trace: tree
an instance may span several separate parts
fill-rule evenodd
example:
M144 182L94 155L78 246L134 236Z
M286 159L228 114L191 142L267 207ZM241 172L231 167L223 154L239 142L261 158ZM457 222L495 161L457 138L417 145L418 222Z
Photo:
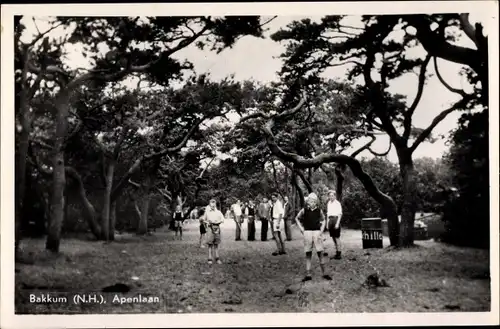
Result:
M459 119L459 126L453 133L450 139L451 145L449 152L446 156L446 160L456 174L452 182L444 187L455 187L458 193L457 197L450 200L443 216L448 228L443 238L444 241L460 245L488 248L489 244L490 203L489 192L490 185L489 176L489 159L488 110L478 112L464 115Z
M95 67L82 74L80 69L70 70L59 61L61 53L44 55L45 61L28 61L30 72L54 79L60 88L53 100L57 112L55 124L56 130L53 151L53 184L51 213L46 248L56 253L59 249L60 234L63 217L65 176L64 141L68 128L67 119L75 91L91 84L104 88L109 81L118 81L131 74L137 73L144 74L156 82L165 85L173 78L179 77L182 70L192 67L187 63L181 63L171 57L176 52L194 43L201 48L208 44L212 45L212 49L219 51L225 47L232 46L238 37L245 35L261 36L262 30L258 17L254 16L237 17L90 17L86 18L58 17L58 21L66 25L73 23L77 25L68 42L83 42L85 55ZM104 46L110 50L104 55L98 51L98 46ZM112 193L111 199L117 195ZM144 49L142 45L149 46Z
M413 59L407 50L419 46L416 36L405 30L408 26L407 17L393 16L376 16L366 15L361 18L361 27L345 26L342 16L324 16L318 24L308 19L291 23L288 27L275 33L272 37L277 41L288 41L286 52L281 56L286 60L281 73L284 81L290 84L290 99L297 99L297 82L299 78L310 84L318 84L320 75L327 69L336 66L349 65L348 79L361 78L364 97L368 102L364 110L364 125L369 130L381 131L388 135L397 152L404 194L402 210L401 230L398 244L402 246L411 246L414 240L413 229L416 207L416 175L412 155L421 143L432 138L431 132L449 113L472 106L476 100L476 96L450 87L439 74L438 66L433 53L428 53L422 58ZM437 115L427 128L413 127L412 119L421 98L427 77L427 67L433 57L436 75L450 91L459 95L460 99ZM418 78L416 98L408 104L402 95L391 95L388 90L390 82L412 71L417 71ZM449 40L454 36L447 34L447 26L458 19L458 15L437 15L431 16L440 22L438 30L441 39ZM397 33L404 33L403 37L395 38Z
M282 160L291 163L297 168L318 168L325 163L335 162L349 167L353 173L363 184L372 197L380 204L384 217L388 218L389 224L389 229L392 233L391 240L391 245L397 244L393 234L398 225L397 210L395 203L389 196L379 190L372 179L362 168L359 161L354 158L359 151L370 146L371 141L365 145L350 156L329 151L318 154L311 157L306 157L286 150L278 144L277 140L273 131L276 125L299 112L306 102L307 96L306 92L302 91L301 99L295 107L287 109L283 105L274 107L276 111L258 111L247 115L240 120L239 125L244 124L246 121L260 119L260 123L259 128L266 138L266 142L271 152ZM271 107L271 103L265 102L262 108Z

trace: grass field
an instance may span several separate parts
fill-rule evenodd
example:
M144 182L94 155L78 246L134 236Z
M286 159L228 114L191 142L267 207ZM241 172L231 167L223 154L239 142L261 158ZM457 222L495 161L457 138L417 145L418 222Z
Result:
M343 230L344 251L342 260L328 260L327 268L334 281L325 281L321 279L317 258L313 258L314 280L301 283L305 268L301 234L295 230L295 240L287 243L288 255L272 256L275 246L274 241L234 241L234 223L226 222L223 227L221 256L224 263L220 265L207 265L207 250L198 247L198 227L196 223L187 223L183 241L174 240L173 233L164 228L150 236L121 235L114 243L92 242L75 239L62 240L61 255L53 256L43 251L44 240L23 240L23 258L30 259L32 264L16 264L16 314L115 313L298 312L441 312L490 311L489 252L484 250L460 248L429 241L417 241L417 247L403 250L380 249L362 250L361 245L361 231ZM85 293L98 292L104 287L118 282L130 285L133 289L122 296L161 296L160 303L111 303L114 294L105 295L107 304L85 303L76 304L70 303L40 304L30 303L28 296L36 291L38 295L59 292ZM388 287L369 288L362 285L366 278L375 271L388 282ZM333 254L333 242L328 240L327 247ZM260 236L260 227L258 223L256 236ZM385 237L384 246L389 244Z

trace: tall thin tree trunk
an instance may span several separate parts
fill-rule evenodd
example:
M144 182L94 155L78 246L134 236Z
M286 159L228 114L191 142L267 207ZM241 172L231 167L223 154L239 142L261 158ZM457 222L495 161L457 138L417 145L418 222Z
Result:
M148 218L150 202L150 190L152 179L150 175L146 175L146 178L144 179L142 191L143 197L140 210L141 214L137 229L137 234L142 235L146 234L148 230Z
M113 185L114 172L115 168L115 164L114 159L110 159L109 164L108 162L105 180L105 188L103 204L101 219L101 233L104 240L109 240L110 233L110 219L111 197L111 193Z
M416 209L416 174L411 153L406 150L400 150L398 153L400 168L400 173L403 184L403 201L401 211L401 222L400 245L403 247L411 247L414 243L414 225Z
M21 124L22 130L19 139L19 148L17 154L17 159L15 164L17 180L16 178L15 209L15 254L17 257L21 238L21 227L23 206L26 186L26 166L29 143L29 125L25 119L21 119Z
M109 241L113 241L115 240L115 236L116 218L116 202L114 202L111 204L110 215L109 236Z
M51 208L51 218L48 229L48 233L46 243L46 249L52 252L59 252L62 225L64 217L64 189L66 184L64 150L64 146L68 123L67 120L69 108L69 95L63 95L58 99L56 100L57 104L56 128L53 161L53 174Z
M101 228L98 222L96 217L97 217L95 209L91 202L87 199L86 192L82 179L76 170L70 167L65 167L66 173L73 178L77 185L77 189L79 197L83 207L83 216L87 222L91 231L97 240L102 239Z

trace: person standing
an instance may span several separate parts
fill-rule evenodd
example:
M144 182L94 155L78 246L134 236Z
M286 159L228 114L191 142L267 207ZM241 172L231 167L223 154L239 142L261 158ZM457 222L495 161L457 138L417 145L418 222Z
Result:
M184 220L184 214L181 206L179 205L177 205L176 210L173 217L174 217L175 237L176 238L177 238L179 234L179 239L182 240L182 228Z
M264 197L259 205L258 210L258 215L261 222L261 241L267 241L269 223L268 223L270 211L270 207L269 204L268 199Z
M283 225L283 219L284 211L283 206L281 202L278 197L278 193L272 193L272 206L271 215L273 235L277 246L277 251L272 254L273 256L286 254L284 242L281 236L281 229Z
M298 213L295 219L296 223L304 238L304 249L306 257L306 274L302 281L304 282L312 279L311 267L313 248L315 249L319 259L322 277L327 280L332 280L331 276L325 273L325 268L323 252L324 248L323 243L322 233L325 229L326 223L325 217L318 204L318 199L315 193L311 193L307 198L305 207Z
M340 223L342 215L342 207L340 203L336 198L336 192L332 190L329 193L329 199L327 203L327 226L330 237L332 238L335 246L336 251L335 256L331 257L334 259L341 259L341 243L340 239L341 231Z
M248 241L255 241L255 208L254 204L252 200L250 200L247 207L245 209L245 215L247 219L248 233Z
M207 229L206 224L203 220L205 211L202 207L199 211L199 217L198 219L200 224L199 228L200 234L199 245L200 243L200 248L204 248L205 246L204 241L205 235L206 237Z
M216 206L216 199L211 199L202 217L201 222L207 226L206 241L208 248L208 263L212 264L214 260L218 265L222 263L219 256L219 247L221 240L221 233L220 226L224 221L224 217L222 213Z
M287 242L292 240L292 223L291 206L289 202L289 200L287 196L285 196L284 199L284 203L283 207L284 211L285 234Z
M242 212L241 201L238 199L235 204L232 205L231 209L233 216L234 220L236 224L235 241L240 241L241 239L241 226L243 221L242 218Z

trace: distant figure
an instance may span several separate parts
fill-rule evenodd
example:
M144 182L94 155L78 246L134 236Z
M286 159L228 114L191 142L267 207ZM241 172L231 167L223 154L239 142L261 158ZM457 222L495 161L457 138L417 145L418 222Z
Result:
M272 254L273 256L286 254L284 242L281 235L281 229L283 226L283 219L284 211L283 206L281 202L278 197L278 193L272 193L272 204L271 213L273 234L277 247L277 251Z
M202 218L201 222L207 225L206 240L208 247L208 263L212 264L214 259L217 264L222 264L219 255L219 247L221 240L221 235L220 224L224 222L224 217L221 211L216 208L216 199L211 199L209 203Z
M182 240L182 229L183 223L185 219L184 214L180 205L179 204L176 208L176 210L173 217L174 217L175 237L177 238L179 235L179 239Z
M336 254L331 258L336 259L341 259L341 243L340 238L341 232L340 223L342 215L342 207L340 203L336 198L336 192L332 190L329 193L329 199L327 205L327 228L330 236L333 240L336 250Z
M268 229L269 223L268 223L270 212L270 206L267 198L264 197L258 207L257 211L259 219L261 222L261 241L267 241Z
M289 202L289 199L286 195L284 198L283 210L284 209L285 236L287 241L291 241L292 239L292 228L293 220L291 212L291 206Z
M304 237L304 249L306 256L306 274L302 281L307 281L312 280L311 266L313 247L316 251L319 259L322 277L327 280L332 280L331 276L325 273L325 269L323 253L324 248L323 245L322 233L325 229L326 223L325 217L318 204L319 203L318 198L315 193L311 193L307 198L305 207L298 213L295 219L296 223Z
M206 223L203 222L203 218L205 211L203 208L201 208L198 213L199 214L199 218L198 219L200 224L199 228L200 234L199 245L200 243L200 248L204 248L205 247L204 240L207 231L206 228Z
M195 208L194 206L194 209L190 212L189 217L191 220L195 220L199 219L200 215L199 214L199 210L197 205Z
M248 241L255 241L255 230L256 232L255 225L255 208L254 204L252 200L250 200L247 207L245 209L245 217L247 218L248 236Z
M241 239L241 226L243 221L242 218L242 208L241 201L237 199L236 203L231 206L231 211L234 217L233 217L236 224L235 241L240 241Z

